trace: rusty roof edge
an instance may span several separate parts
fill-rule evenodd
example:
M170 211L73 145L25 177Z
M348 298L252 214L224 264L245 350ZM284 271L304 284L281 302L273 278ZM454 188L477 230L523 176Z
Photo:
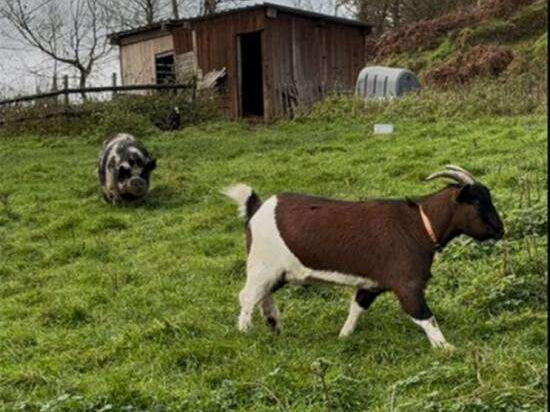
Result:
M248 6L225 10L215 14L194 17L187 20L190 22L197 22L217 18L217 17L245 11L257 10L258 9L273 8L279 11L291 14L337 22L342 24L361 27L371 29L372 25L358 20L335 16L282 5L268 2L261 3L255 4Z
M308 10L300 9L273 3L265 2L261 5L264 7L269 7L274 8L280 11L286 12L291 14L302 15L308 17L316 18L324 20L332 21L348 25L356 26L371 29L373 25L358 20L321 13Z
M208 15L182 19L169 19L152 24L109 34L108 37L111 43L118 45L123 38L156 30L166 30L170 28L182 26L185 22L194 23L217 18L223 16L241 12L261 9L272 8L284 13L313 18L338 23L345 25L366 28L370 34L372 28L371 24L365 23L358 20L335 16L292 7L266 2L239 8L229 9Z
M188 19L169 19L167 20L159 21L159 22L144 26L137 27L135 28L108 34L107 37L111 43L109 44L118 45L121 39L124 38L157 30L163 31L173 27L178 27L184 24L190 20Z

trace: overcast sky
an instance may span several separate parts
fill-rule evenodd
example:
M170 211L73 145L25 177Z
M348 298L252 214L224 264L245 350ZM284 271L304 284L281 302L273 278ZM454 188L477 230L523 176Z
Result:
M34 93L38 88L42 91L48 90L51 86L52 68L52 60L37 51L23 47L23 45L0 36L0 96ZM118 60L118 48L114 48L114 53L99 67L95 68L88 83L94 85L110 85L110 77L113 72L119 73ZM313 8L321 12L331 13L331 0L270 0L269 2L292 6L298 5L302 8ZM72 71L66 71L70 76L70 82L76 85L77 81L76 73ZM263 3L262 1L250 0L247 4ZM8 26L2 27L5 31Z

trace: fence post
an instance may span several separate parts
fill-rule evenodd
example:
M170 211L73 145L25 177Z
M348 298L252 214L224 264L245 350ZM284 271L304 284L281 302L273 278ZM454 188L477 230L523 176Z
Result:
M65 106L68 106L69 104L68 83L69 85L68 79L68 75L64 75L63 78L63 86L64 98L64 102Z
M191 98L192 100L192 104L194 104L196 100L197 96L197 92L198 80L196 76L193 76L193 78L191 84L192 90L192 94Z
M57 75L58 74L54 74L52 78L52 84L51 91L54 92L58 92ZM50 100L52 104L57 106L58 104L58 97L57 95L53 97Z
M115 72L113 72L112 75L112 84L113 88L116 88L117 86L117 76ZM116 89L113 89L112 95L112 99L115 99L117 95L117 93Z

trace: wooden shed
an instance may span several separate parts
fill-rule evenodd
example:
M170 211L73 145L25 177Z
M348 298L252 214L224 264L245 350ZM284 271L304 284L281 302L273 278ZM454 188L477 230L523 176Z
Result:
M232 118L251 116L262 117L267 120L289 113L298 104L310 104L333 90L353 90L359 72L366 64L366 36L372 31L369 25L353 20L330 16L268 3L225 11L217 14L185 20L170 21L151 26L112 35L110 40L120 46L122 79L126 85L154 79L151 70L157 70L154 82L168 77L160 70L172 64L173 79L181 77L181 72L189 73L190 67L198 77L215 70L225 69L227 73L226 86L228 112Z

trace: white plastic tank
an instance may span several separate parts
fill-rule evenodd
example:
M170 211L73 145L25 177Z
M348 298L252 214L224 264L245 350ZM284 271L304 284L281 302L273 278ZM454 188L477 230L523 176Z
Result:
M398 97L409 91L416 90L422 88L414 73L407 69L401 68L386 67L380 66L367 66L360 71L356 85L356 95L365 99L374 98Z

